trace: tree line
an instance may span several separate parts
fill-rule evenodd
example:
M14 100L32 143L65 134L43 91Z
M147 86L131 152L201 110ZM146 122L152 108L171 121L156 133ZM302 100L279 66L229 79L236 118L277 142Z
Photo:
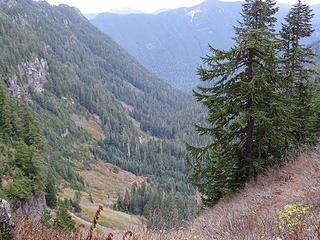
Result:
M124 197L120 195L114 205L114 209L120 211L143 216L147 218L147 227L156 230L172 229L181 225L184 220L187 220L195 216L199 211L199 206L194 198L180 192L173 192L167 193L163 191L161 187L155 188L156 187L151 187L149 183L143 182L140 186L135 183L131 186L130 191L126 190Z

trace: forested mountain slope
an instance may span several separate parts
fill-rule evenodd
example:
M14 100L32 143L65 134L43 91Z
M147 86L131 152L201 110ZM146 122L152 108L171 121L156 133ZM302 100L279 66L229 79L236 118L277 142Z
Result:
M207 0L200 4L189 8L181 8L173 10L169 10L156 15L148 14L141 14L121 15L110 13L104 13L100 14L91 20L93 24L106 33L130 53L138 59L141 63L158 76L166 80L173 85L184 90L189 91L200 83L196 74L196 69L201 63L200 57L204 56L209 52L208 42L214 47L220 49L227 49L234 43L232 39L234 35L233 26L237 25L237 21L240 17L241 6L242 2L225 2L214 0ZM281 4L277 16L278 20L277 27L281 27L281 22L289 10L291 5ZM317 13L320 12L320 5L311 6L316 14L314 21L315 26L319 25L320 19ZM319 27L316 31L310 41L311 42L318 38L320 33Z
M83 178L78 174L78 170L90 169L99 159L111 163L136 174L145 176L151 184L161 192L167 193L178 192L185 196L194 194L194 189L188 184L184 162L185 149L184 142L187 138L199 143L201 142L193 131L193 121L199 121L202 115L199 107L193 103L192 96L176 90L164 81L159 79L148 71L107 36L94 27L78 10L65 5L51 6L45 2L36 2L29 0L0 0L0 77L7 87L12 97L27 104L39 127L41 135L45 137L46 150L41 160L47 166L48 184L54 182L58 185L63 180L76 190L86 191L86 184ZM3 187L2 192L7 193L10 184ZM8 166L15 166L14 162L9 161ZM19 196L12 196L12 201ZM11 174L8 179L14 178Z
M219 47L226 47L232 45L232 41L229 37L232 33L232 26L227 26L221 23L229 21L235 22L239 12L241 8L241 4L232 2L226 3L214 1L207 1L200 5L190 8L181 8L173 10L169 10L156 15L148 14L141 14L121 15L110 13L103 13L91 20L94 25L111 36L117 42L140 61L145 66L160 77L165 79L179 88L186 89L192 89L197 81L196 72L196 68L199 63L199 57L206 53L209 40Z

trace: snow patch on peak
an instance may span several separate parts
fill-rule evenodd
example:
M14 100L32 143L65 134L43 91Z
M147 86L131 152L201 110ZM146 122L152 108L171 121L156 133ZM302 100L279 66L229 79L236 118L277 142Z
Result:
M193 23L194 16L198 13L202 12L201 11L200 8L199 8L192 10L187 13L186 15L191 17L190 22Z

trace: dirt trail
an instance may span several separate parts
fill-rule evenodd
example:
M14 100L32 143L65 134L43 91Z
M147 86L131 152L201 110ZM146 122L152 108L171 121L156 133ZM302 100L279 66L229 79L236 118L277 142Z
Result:
M71 212L69 212L73 219L77 221L86 226L88 226L89 229L90 227L92 223L93 222L90 222L78 216ZM111 232L112 233L120 233L120 231L119 230L115 230L111 228L106 227L99 224L97 224L97 228L103 232L103 233L107 234Z

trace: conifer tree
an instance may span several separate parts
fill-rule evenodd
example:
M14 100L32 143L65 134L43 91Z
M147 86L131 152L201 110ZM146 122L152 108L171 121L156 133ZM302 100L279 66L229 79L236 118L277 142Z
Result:
M320 78L317 78L314 85L312 93L311 103L310 105L311 113L312 113L308 122L307 127L312 136L320 137L320 107L319 109L320 103Z
M24 143L23 141L19 141L16 145L15 147L16 151L15 158L15 165L22 170L23 170L24 174L29 177L31 176L35 176L36 174L36 169L32 161L32 155L31 148Z
M68 213L67 208L67 207L62 204L59 207L56 218L55 217L53 225L56 229L57 228L69 231L73 230L75 226L75 222L72 219L71 215Z
M277 11L274 0L245 0L242 11L242 20L239 27L235 27L236 35L236 45L227 51L216 49L209 45L211 53L202 59L208 68L201 67L197 70L201 80L211 83L212 87L198 87L199 91L194 91L197 100L208 108L208 119L209 126L195 126L200 134L206 134L212 137L212 143L204 147L198 147L187 145L189 166L191 170L190 179L204 196L204 204L211 205L227 194L242 186L247 179L255 176L260 169L269 165L274 161L280 158L283 151L291 141L285 121L291 114L287 109L285 100L281 94L283 90L283 82L278 72L278 64L277 49L280 45L280 41L275 36L273 26L277 19L273 16Z
M304 46L301 42L302 38L310 37L313 31L311 22L314 15L308 5L303 3L301 0L299 0L290 10L285 19L286 22L282 25L281 35L283 42L281 49L283 53L284 62L282 72L285 76L285 79L288 85L287 88L287 96L291 101L291 105L294 116L295 117L292 129L298 142L305 140L306 134L305 126L307 120L310 115L310 110L309 105L311 98L311 88L308 80L312 71L308 66L312 63L312 58L314 55L311 48Z
M54 184L54 180L52 176L50 176L49 175L47 184L45 188L45 197L47 206L53 209L54 208L56 208L57 204L57 199L56 194L57 196L56 189Z
M25 143L29 146L33 145L36 146L41 145L39 144L41 139L40 135L39 130L32 116L30 110L26 107L28 106L23 106L23 116L24 122L23 127L24 139Z
M10 114L11 107L10 103L8 99L7 90L3 83L1 79L0 80L0 127L0 134L3 136L0 136L2 138L7 141L12 137L13 131L12 120Z

